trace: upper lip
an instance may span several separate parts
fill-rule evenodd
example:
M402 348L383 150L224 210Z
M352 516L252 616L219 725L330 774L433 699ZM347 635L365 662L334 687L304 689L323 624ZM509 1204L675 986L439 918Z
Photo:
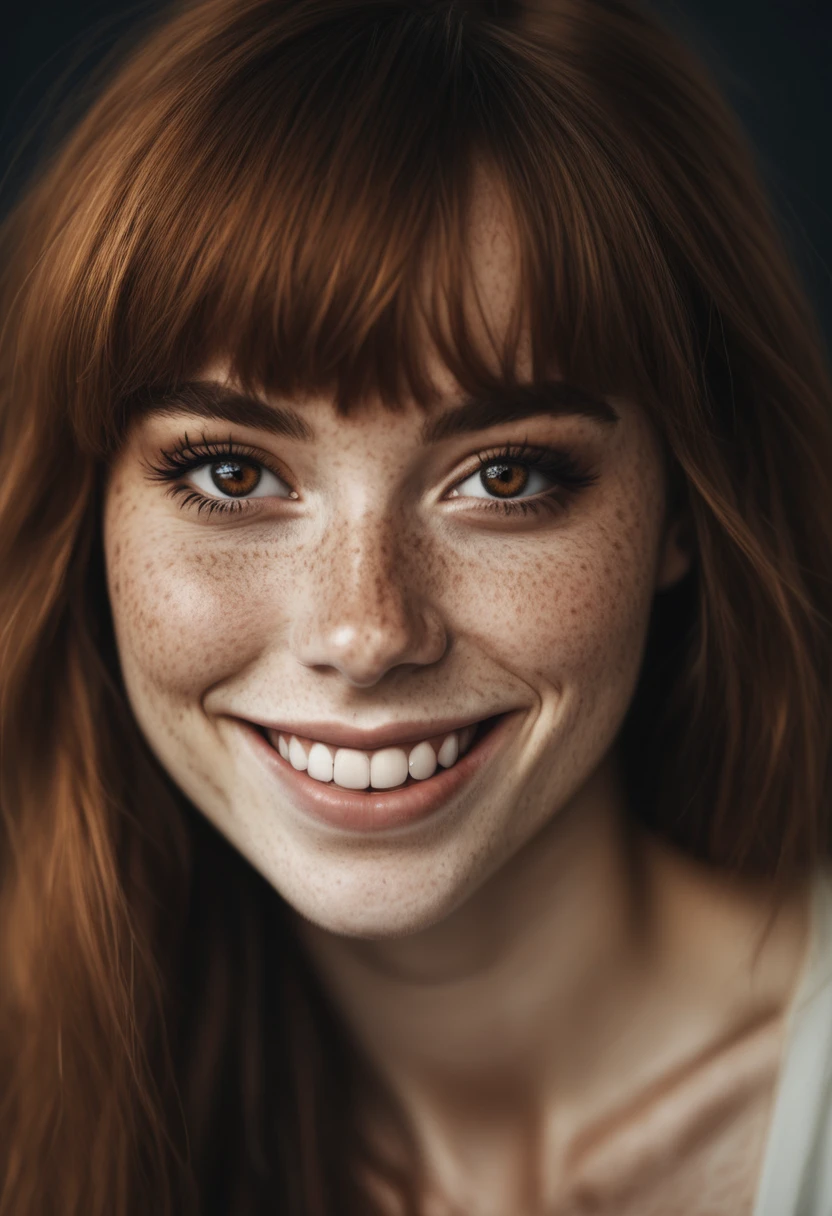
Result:
M400 720L370 729L361 730L343 725L333 721L305 722L276 722L248 719L256 726L281 733L288 738L292 735L341 747L370 751L387 746L407 745L460 730L469 725L476 725L494 714L472 717L440 719L427 722L418 722L411 720Z

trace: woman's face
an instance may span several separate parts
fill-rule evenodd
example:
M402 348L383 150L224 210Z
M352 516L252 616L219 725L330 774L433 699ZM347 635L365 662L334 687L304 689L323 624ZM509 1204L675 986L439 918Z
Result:
M333 932L374 937L412 932L442 919L485 884L537 831L598 781L636 686L654 593L683 575L688 563L665 519L664 473L659 442L640 408L622 400L586 413L538 407L513 417L510 402L455 413L463 398L447 374L432 364L444 400L426 415L413 405L396 414L373 407L341 420L328 399L268 400L263 419L214 420L208 405L171 406L138 419L110 473L104 509L105 556L118 648L130 703L151 748L185 794L300 913ZM515 248L498 196L482 188L473 227L478 288L492 332L499 335L514 296ZM192 468L168 468L164 455L183 446L187 432ZM481 739L453 729L498 717ZM199 379L230 387L220 364L203 370ZM280 733L292 749L279 755Z

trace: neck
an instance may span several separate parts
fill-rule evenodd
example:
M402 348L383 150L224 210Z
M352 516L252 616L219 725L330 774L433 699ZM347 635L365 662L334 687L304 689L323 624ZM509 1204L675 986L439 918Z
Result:
M616 1104L664 1068L670 1070L750 1021L781 1009L792 988L806 924L804 904L777 920L752 977L750 963L768 922L767 889L726 878L682 859L633 825L626 815L614 761L601 767L581 793L474 895L443 921L405 938L370 941L337 937L305 922L298 927L323 983L372 1066L431 1154L438 1155L449 1142L464 1139L466 1125L481 1148L484 1120L521 1129L551 1119L553 1110L596 1114Z

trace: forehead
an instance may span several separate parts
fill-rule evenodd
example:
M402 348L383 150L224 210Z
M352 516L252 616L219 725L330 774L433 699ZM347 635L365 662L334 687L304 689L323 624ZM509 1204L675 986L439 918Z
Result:
M471 345L483 361L487 370L499 378L508 338L511 351L511 370L520 382L529 378L532 362L530 333L523 317L525 303L520 265L521 252L516 222L506 190L496 175L481 163L474 170L466 217L465 242L465 264L451 290L458 288L464 309L464 322ZM427 376L436 389L439 401L458 400L462 393L459 381L438 350L425 324L417 320L413 323L420 349L420 358ZM422 273L421 302L427 316L447 322L443 301L433 294L437 269L433 259L427 258ZM550 370L556 375L557 369L553 361ZM443 265L443 288L447 270Z
M475 306L469 309L472 325L479 330L476 336L482 339L487 328L496 339L505 333L517 309L520 284L519 264L520 254L515 223L505 193L492 176L480 170L476 177L471 201L469 234L471 285L476 294Z
M466 325L474 344L495 376L500 376L500 356L507 331L517 322L519 330L512 372L520 383L527 381L531 368L530 338L519 317L520 255L516 226L505 191L487 171L480 169L476 175L469 213L467 274L463 286ZM436 391L436 399L423 407L426 413L433 414L448 403L457 404L469 399L436 348L423 324L420 336L420 355L429 378ZM224 407L216 394L212 400L197 388L198 383L225 385L238 390L244 388L231 361L227 357L215 356L198 368L195 378L195 396L202 399L208 413ZM312 392L292 394L292 403L302 407L319 404L326 395ZM485 418L494 418L490 405L499 410L496 392L480 402ZM300 439L312 436L302 423L289 425L284 432ZM426 310L430 308L430 270L425 268L424 302ZM566 399L556 403L556 392L549 394L548 406L552 409L566 406ZM571 391L574 401L590 397L574 387ZM183 402L189 410L199 402L184 401ZM557 379L557 368L552 365L553 381ZM246 422L243 404L240 421ZM250 419L257 426L256 410ZM371 408L375 403L367 401L364 408ZM412 402L402 401L402 407Z
M386 341L369 344L389 369L402 359L406 370L392 398L373 375L369 379L368 391L343 408L340 377L330 386L316 372L327 363L326 342L311 341L308 371L295 376L294 383L281 383L280 371L293 346L285 332L269 354L265 343L259 343L262 364L278 375L264 376L234 353L227 354L215 345L182 377L144 392L130 405L122 442L127 440L134 424L151 415L183 412L196 418L226 421L298 439L315 438L313 416L321 423L331 405L340 416L377 409L423 411L421 441L429 444L450 435L483 430L498 423L540 415L585 417L606 428L620 417L611 400L626 404L630 395L574 377L571 384L562 377L554 342L536 338L537 354L534 358L530 319L545 326L549 310L537 307L525 276L539 262L524 255L519 218L504 180L482 161L474 166L458 245L429 244L401 301L404 329L396 327ZM428 392L413 391L407 361L413 357L428 385ZM342 330L342 352L353 330L348 315L333 314L332 331ZM432 430L431 419L450 411L454 418Z

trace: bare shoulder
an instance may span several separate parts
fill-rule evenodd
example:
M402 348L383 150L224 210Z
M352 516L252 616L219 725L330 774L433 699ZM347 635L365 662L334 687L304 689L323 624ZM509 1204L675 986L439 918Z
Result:
M784 1018L779 1015L751 1025L730 1040L715 1047L582 1133L569 1148L563 1165L564 1191L552 1214L571 1216L590 1212L604 1216L752 1216L774 1101L784 1040Z
M625 1104L584 1127L578 1136L547 1153L538 1182L540 1191L533 1205L516 1216L752 1216L775 1095L784 1033L783 1019L774 1017L756 1024L627 1100ZM377 1177L367 1179L369 1193L384 1216L404 1216L408 1210L397 1187ZM461 1216L461 1209L439 1193L422 1192L418 1200L420 1216ZM494 1210L485 1200L475 1213L467 1207L464 1216L491 1216Z

